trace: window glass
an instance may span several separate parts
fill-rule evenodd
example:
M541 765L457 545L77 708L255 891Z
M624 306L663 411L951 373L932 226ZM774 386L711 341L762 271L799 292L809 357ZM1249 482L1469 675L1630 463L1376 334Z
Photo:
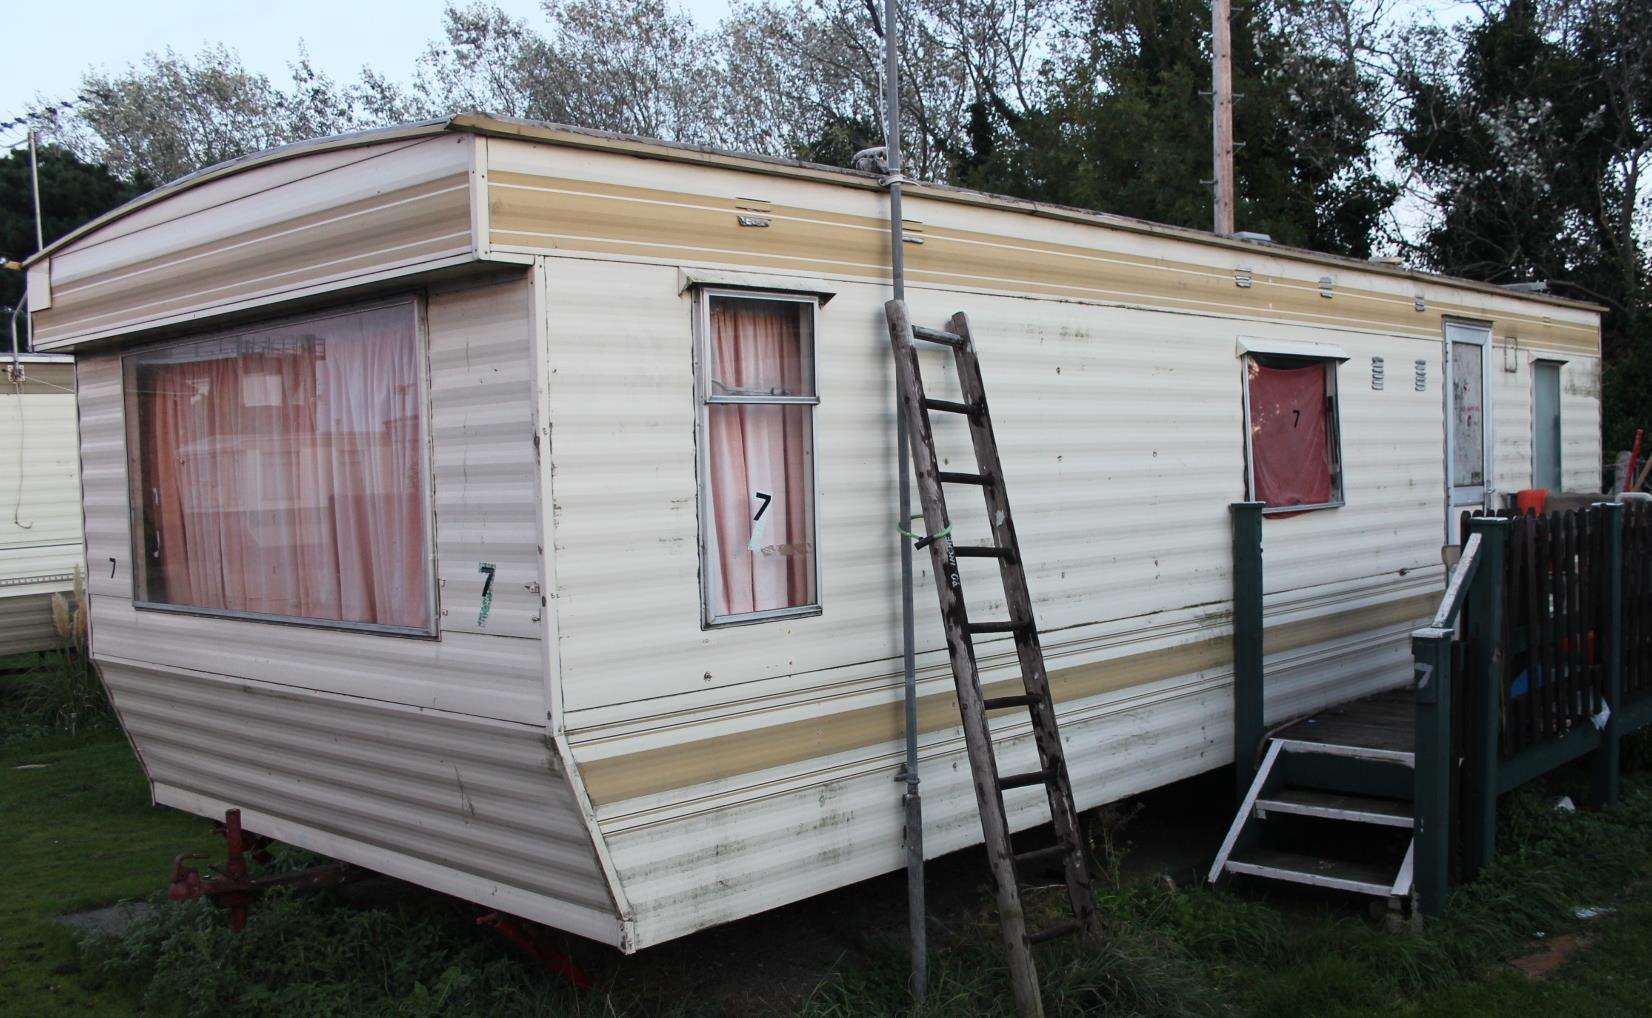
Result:
M227 612L423 631L432 626L415 303L406 303L327 316L162 348L127 357L126 365L139 601Z
M707 344L710 369L703 417L706 473L702 501L708 622L811 607L817 603L816 587L813 428L812 302L709 295Z
M1549 361L1538 361L1533 363L1534 389L1533 428L1534 432L1533 482L1535 487L1558 491L1562 488L1561 449L1560 381L1561 363Z
M812 353L812 304L790 301L713 296L710 305L710 371L708 396L712 399L731 397L814 397Z
M1484 347L1478 343L1452 342L1451 347L1453 393L1453 484L1460 487L1480 486L1485 483L1484 455Z
M1271 508L1319 506L1342 501L1337 449L1334 393L1335 363L1301 358L1251 356L1247 364L1251 470L1253 485L1251 497Z

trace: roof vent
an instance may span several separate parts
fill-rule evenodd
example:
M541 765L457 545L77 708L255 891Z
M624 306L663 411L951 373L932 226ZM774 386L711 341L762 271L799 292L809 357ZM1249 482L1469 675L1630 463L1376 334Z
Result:
M1270 235L1266 233L1249 231L1239 231L1232 234L1233 238L1238 240L1258 242L1271 243L1272 239Z

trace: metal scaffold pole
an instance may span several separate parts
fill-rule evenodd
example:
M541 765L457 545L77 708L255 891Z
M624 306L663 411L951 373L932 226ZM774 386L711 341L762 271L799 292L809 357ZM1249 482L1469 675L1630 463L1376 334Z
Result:
M909 989L917 1006L924 1004L927 981L927 951L922 812L918 771L913 552L911 541L901 536L901 606L904 690L905 759L902 776L906 787L903 797L908 886L911 969ZM886 184L889 192L890 252L894 300L904 301L904 247L902 201L902 163L899 82L899 22L896 0L884 0L883 7ZM911 459L907 424L897 385L896 398L899 519L904 530L912 516Z

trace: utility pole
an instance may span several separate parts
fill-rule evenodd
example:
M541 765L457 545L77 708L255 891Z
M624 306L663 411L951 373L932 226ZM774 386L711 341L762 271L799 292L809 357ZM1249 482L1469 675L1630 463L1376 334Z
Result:
M1212 72L1214 195L1214 232L1220 235L1234 234L1234 193L1233 146L1230 0L1212 0Z
M41 211L37 153L36 130L30 126L27 135L30 160L31 178L37 247L37 252L43 249L43 227Z

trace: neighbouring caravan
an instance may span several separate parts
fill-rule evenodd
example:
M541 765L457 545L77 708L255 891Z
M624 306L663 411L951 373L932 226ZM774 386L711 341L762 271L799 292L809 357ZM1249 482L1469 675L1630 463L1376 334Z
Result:
M36 347L76 353L93 650L159 803L215 818L236 806L252 830L632 951L899 867L902 863L900 626L887 199L875 175L468 115L287 147L218 166L155 191L58 242L28 265ZM1269 500L1266 609L1270 720L1408 681L1408 633L1438 601L1452 510L1533 484L1534 435L1554 444L1564 485L1592 489L1600 473L1598 307L1270 245L930 185L906 190L908 297L914 320L934 327L965 310L981 356L1079 805L1085 809L1222 765L1232 758L1229 502ZM926 557L918 556L919 705L926 849L945 854L981 839ZM1029 769L1028 726L1022 714L993 722L1004 769ZM1008 793L1013 827L1045 822L1041 790ZM989 679L1013 674L1008 639L977 645ZM960 509L956 540L985 539ZM1539 374L1559 391L1534 397Z
M74 572L83 559L73 358L63 354L0 355L0 657L50 649L63 643L52 621L51 596L70 594Z

